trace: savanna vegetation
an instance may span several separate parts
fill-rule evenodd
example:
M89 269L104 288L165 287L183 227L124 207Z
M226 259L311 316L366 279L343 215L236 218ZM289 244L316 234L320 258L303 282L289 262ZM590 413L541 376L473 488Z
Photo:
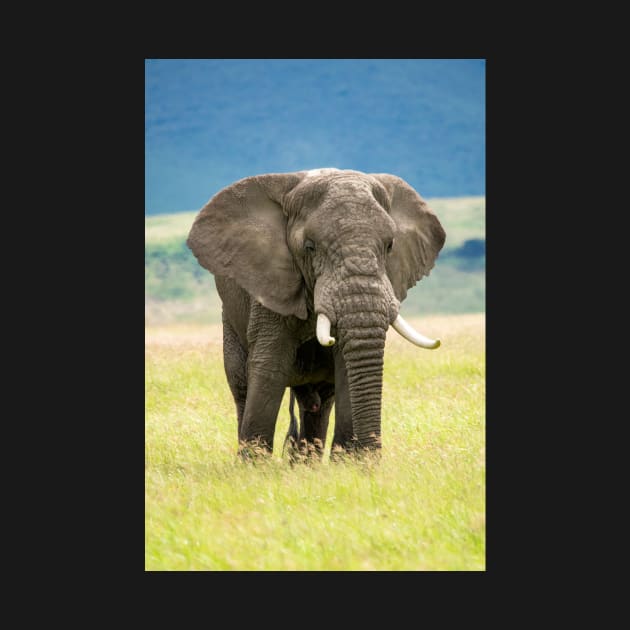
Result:
M390 330L386 346L382 427L383 445L381 462L376 466L329 462L328 448L322 464L292 466L280 455L289 420L287 391L276 428L273 458L256 466L241 463L236 457L237 438L234 405L223 374L220 325L189 325L149 326L146 330L146 484L145 565L147 570L485 570L485 441L484 314L427 317L410 321L420 329L442 339L442 347L435 351L418 350ZM328 445L334 421L333 409Z

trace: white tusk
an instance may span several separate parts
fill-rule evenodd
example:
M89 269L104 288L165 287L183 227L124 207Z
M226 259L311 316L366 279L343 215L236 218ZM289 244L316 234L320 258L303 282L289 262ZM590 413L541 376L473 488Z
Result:
M430 349L437 349L441 344L440 339L433 340L420 334L403 319L401 315L398 315L395 321L392 323L392 327L403 337L412 343L420 347Z
M316 331L316 335L319 342L322 346L332 346L335 342L335 338L330 336L331 323L327 316L322 313L320 313L317 318Z

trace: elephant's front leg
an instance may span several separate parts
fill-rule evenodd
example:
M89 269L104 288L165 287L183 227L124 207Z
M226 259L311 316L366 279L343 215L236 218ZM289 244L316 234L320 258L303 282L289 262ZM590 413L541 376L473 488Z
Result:
M249 369L248 376L247 397L239 436L240 452L244 455L256 453L271 453L273 449L273 443L277 418L286 385L285 378L278 379L276 374L256 369Z
M268 311L258 314L255 329L250 322L250 327L256 332L249 337L249 350L247 362L247 394L241 427L239 433L239 451L243 456L255 453L270 454L273 450L274 433L280 406L289 378L289 374L293 366L297 344L278 316Z

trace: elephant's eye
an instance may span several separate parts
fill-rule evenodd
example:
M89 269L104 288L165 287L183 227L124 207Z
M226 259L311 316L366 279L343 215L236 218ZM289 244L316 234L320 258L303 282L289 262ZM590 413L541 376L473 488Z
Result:
M388 254L391 253L393 246L393 240L390 240L387 245L386 248L386 250Z
M304 249L309 252L311 252L311 253L315 251L315 245L313 241L309 239L306 239L304 243Z

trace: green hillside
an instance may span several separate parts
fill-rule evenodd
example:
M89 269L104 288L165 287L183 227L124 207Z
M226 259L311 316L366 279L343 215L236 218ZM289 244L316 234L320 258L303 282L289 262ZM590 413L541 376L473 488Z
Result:
M436 198L427 200L438 216L447 233L446 243L431 274L410 290L401 311L404 316L476 312L485 312L485 196L476 197ZM179 322L217 323L221 318L220 301L216 293L213 276L201 267L184 243L197 211L192 211L145 217L145 319L148 324Z

